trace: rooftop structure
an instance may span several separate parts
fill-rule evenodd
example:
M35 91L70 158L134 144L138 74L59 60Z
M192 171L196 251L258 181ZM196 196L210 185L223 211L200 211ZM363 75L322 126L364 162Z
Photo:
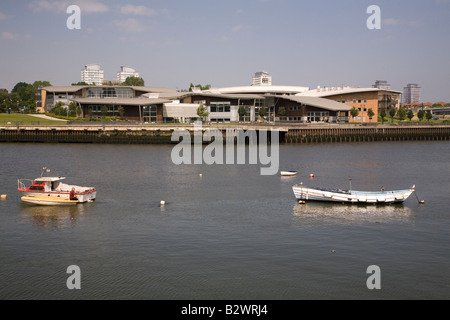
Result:
M252 79L252 86L271 86L272 84L272 78L267 71L260 71L262 72L257 72Z
M389 83L388 85L388 82L383 80L376 80L375 84L371 87L374 88L376 88L384 90L390 90L391 87Z

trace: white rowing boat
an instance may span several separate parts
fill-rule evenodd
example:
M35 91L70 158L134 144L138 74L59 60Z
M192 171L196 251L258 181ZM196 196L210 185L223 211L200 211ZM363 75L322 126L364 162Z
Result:
M330 189L311 187L305 187L301 184L293 186L293 191L296 198L299 202L310 201L323 201L330 202L353 203L369 203L378 204L387 203L385 204L394 203L403 203L415 190L415 186L409 189L389 191L382 190L380 191L360 191L352 190Z

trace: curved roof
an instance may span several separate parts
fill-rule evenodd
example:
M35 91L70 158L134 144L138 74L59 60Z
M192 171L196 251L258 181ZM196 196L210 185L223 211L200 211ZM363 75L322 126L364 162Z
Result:
M275 99L284 99L292 101L314 107L320 108L331 111L349 111L353 108L348 105L343 103L339 103L333 100L322 98L303 96L275 96Z
M370 92L380 92L380 91L396 93L399 94L403 93L399 91L381 89L377 88L366 88L344 87L327 87L325 88L320 88L304 92L297 95L303 96L320 97L324 97L338 95L342 95L355 93Z
M297 94L302 93L309 90L309 87L293 86L277 86L272 85L268 86L249 86L233 87L213 89L211 90L216 90L223 94L241 94L239 93L245 94L254 93L252 94L264 93L287 94Z
M149 105L162 104L172 102L171 100L163 99L141 98L75 98L70 100L81 104L104 105L116 105L139 106L145 106Z

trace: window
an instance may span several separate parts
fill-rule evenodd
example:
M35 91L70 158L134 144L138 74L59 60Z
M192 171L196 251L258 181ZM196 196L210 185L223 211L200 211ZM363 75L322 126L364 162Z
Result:
M328 121L329 116L329 112L307 112L307 115L308 121L313 122L324 122Z
M231 110L230 102L211 102L210 109L212 114L213 113L226 112L230 112Z
M155 106L145 106L142 108L143 114L143 118L144 122L150 123L158 121L157 120L157 107Z

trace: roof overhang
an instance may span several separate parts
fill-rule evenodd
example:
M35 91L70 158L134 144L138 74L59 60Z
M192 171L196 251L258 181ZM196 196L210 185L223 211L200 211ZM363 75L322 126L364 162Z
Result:
M171 100L163 99L139 98L78 98L70 100L83 105L89 104L94 105L115 105L136 106L140 106L157 105L171 102Z
M300 104L306 105L323 109L331 111L349 111L353 108L348 105L343 103L339 103L333 100L322 98L303 96L275 96L275 99L283 99L299 103Z

